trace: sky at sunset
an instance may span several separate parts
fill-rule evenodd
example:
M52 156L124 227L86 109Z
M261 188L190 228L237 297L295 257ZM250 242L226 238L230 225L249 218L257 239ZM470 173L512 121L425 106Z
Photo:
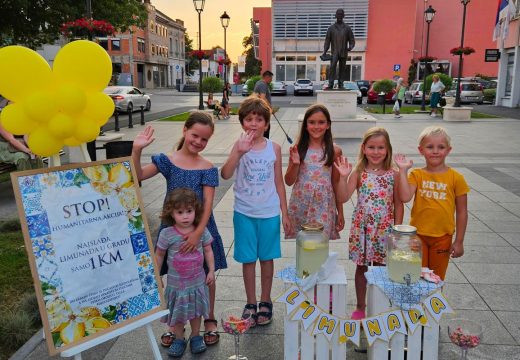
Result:
M230 18L229 26L227 29L227 51L232 62L237 62L237 56L241 55L244 49L242 45L242 39L251 33L250 20L253 14L253 7L271 7L271 0L206 0L204 10L201 14L202 38L202 49L208 49L217 45L224 47L224 30L220 21L220 16L226 11ZM152 5L162 12L173 19L179 19L183 20L189 36L193 41L194 48L197 48L198 16L192 0L151 0Z

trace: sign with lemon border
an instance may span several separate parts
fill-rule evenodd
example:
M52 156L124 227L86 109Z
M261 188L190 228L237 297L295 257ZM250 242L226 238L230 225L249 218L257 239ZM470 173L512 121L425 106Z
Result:
M164 309L166 305L163 298L159 270L154 262L153 248L135 171L129 157L102 161L11 173L11 177L20 218L49 353L53 355Z

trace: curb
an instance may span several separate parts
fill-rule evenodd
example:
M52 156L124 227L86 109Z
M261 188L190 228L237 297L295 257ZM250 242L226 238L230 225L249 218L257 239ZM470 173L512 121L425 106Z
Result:
M27 358L36 348L44 339L43 328L39 329L32 337L9 358L9 360L23 360Z

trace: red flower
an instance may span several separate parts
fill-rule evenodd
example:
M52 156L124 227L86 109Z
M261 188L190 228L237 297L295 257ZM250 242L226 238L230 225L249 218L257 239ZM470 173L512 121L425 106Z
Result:
M431 62L435 60L437 60L437 58L432 56L423 56L418 58L418 60L421 62Z
M453 55L462 55L460 54L468 55L475 52L475 49L471 47L455 47L450 50L450 53Z
M100 36L106 36L113 35L115 31L114 27L109 23L103 20L97 20L82 18L76 20L64 23L60 29L61 33L66 37L71 38L77 37Z
M202 50L194 50L190 52L189 55L194 58L201 59L206 58L206 52Z

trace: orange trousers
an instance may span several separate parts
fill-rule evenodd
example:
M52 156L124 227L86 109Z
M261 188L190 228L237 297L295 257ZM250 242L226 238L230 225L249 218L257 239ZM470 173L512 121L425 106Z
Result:
M450 257L450 250L452 243L452 235L446 235L439 237L435 237L419 235L422 243L422 266L430 269L443 280L444 280Z

